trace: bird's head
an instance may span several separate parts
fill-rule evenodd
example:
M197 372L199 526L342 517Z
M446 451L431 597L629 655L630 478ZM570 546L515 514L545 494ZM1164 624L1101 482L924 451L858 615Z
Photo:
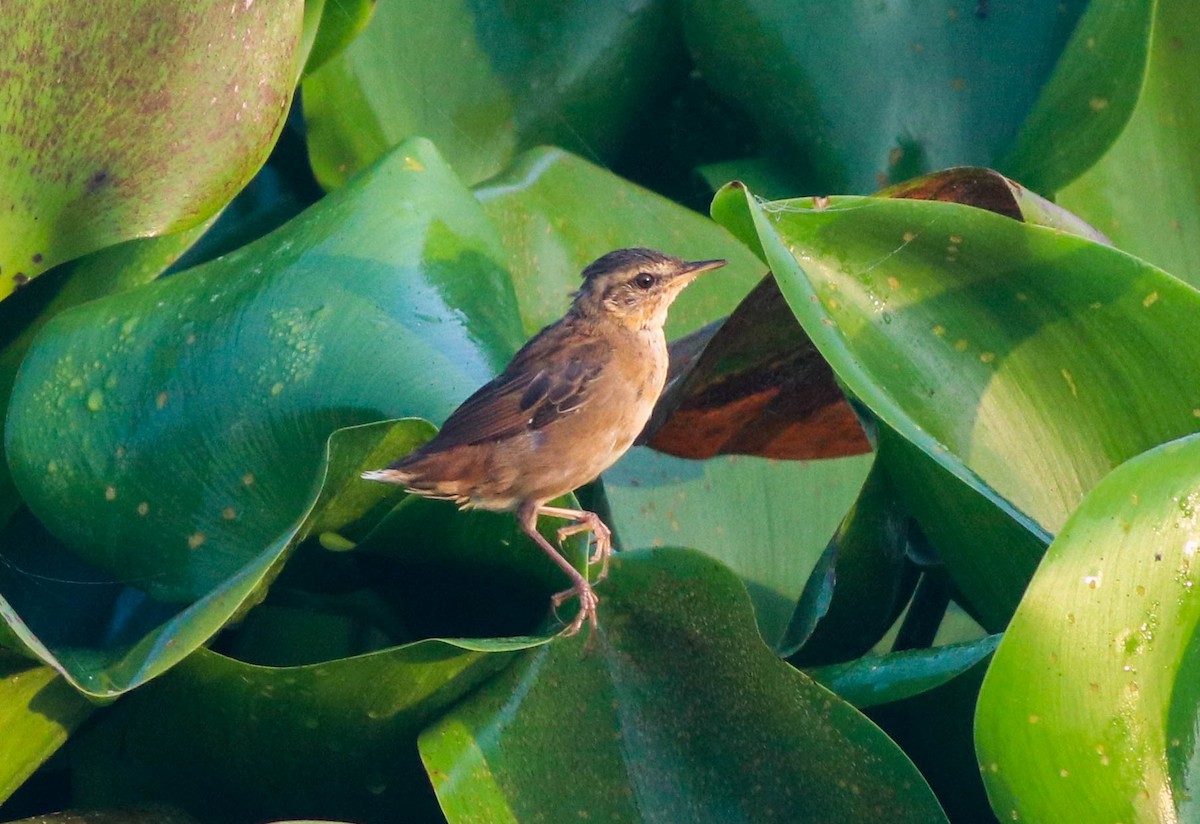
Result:
M588 315L612 318L634 329L661 328L665 322L668 308L681 291L700 274L725 265L727 261L721 259L690 262L649 249L631 248L609 252L586 267L582 273L583 285L574 295L574 310Z

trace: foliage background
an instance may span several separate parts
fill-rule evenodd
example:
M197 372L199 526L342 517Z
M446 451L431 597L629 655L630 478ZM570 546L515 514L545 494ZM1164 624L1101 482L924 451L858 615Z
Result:
M820 3L749 0L556 2L265 0L245 4L104 2L88 10L37 0L0 16L0 336L6 460L0 474L0 821L70 808L97 811L66 820L619 821L1156 821L1194 818L1197 604L1192 566L1200 540L1197 128L1200 30L1183 0ZM505 516L461 512L356 479L415 446L532 333L561 314L581 267L606 250L634 244L731 264L685 292L670 318L680 379L658 410L659 432L578 496L615 527L620 551L593 638L562 639L545 603L562 582Z

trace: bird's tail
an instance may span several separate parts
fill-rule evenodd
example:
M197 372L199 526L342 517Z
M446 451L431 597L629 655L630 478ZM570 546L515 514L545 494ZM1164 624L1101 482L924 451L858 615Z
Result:
M411 483L412 478L410 474L396 469L388 468L383 469L366 471L361 474L361 479L404 485Z

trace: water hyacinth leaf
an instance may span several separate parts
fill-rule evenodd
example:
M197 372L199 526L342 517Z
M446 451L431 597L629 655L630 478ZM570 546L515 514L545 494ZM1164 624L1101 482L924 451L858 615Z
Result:
M834 377L832 371L797 322L773 277L766 277L717 328L708 328L671 343L671 368L667 386L640 440L657 450L684 458L702 459L721 454L737 454L794 460L842 457L870 452L870 442Z
M1200 437L1190 436L1146 452L1113 471L1091 491L1051 545L995 655L980 696L976 722L977 754L991 801L1000 817L1027 820L1189 821L1195 817L1196 720L1200 703L1196 676L1200 659L1195 630L1200 618L1196 562L1200 534Z
M1135 107L1113 144L1095 165L1056 194L1057 202L1084 217L1108 235L1118 247L1144 258L1200 288L1200 170L1190 137L1200 126L1200 104L1190 92L1200 80L1200 23L1187 0L1160 0L1152 4L1153 18L1148 38L1149 52ZM1112 49L1113 54L1140 48L1122 39ZM1130 4L1100 4L1143 7L1151 5L1144 1Z
M376 8L377 0L307 0L305 9L306 19L310 16L315 18L310 35L306 24L306 41L304 75L309 75L345 49L367 26Z
M804 200L759 204L742 187L729 186L714 201L714 215L743 234L750 224L796 316L841 380L882 421L1039 536L1054 533L1097 480L1122 461L1154 445L1200 429L1199 351L1177 345L1181 335L1200 334L1200 293L1146 263L1095 242L951 203L834 197L820 209Z
M907 559L908 516L878 453L856 501L846 514L825 551L829 561L822 570L821 564L809 579L778 646L792 664L801 666L853 659L866 653L884 636L911 597L917 581L917 571Z
M6 171L0 209L0 298L57 264L123 240L178 231L200 224L227 203L263 163L284 121L293 89L303 6L302 0L266 0L248 5L209 0L183 5L108 0L85 7L38 0L21 4L0 19L0 62L11 69L0 82L6 128L0 136L0 164ZM80 112L107 114L80 118Z
M739 816L756 821L831 820L945 821L939 806L905 756L852 708L776 658L759 642L744 589L723 566L692 550L666 549L619 555L602 606L601 626L586 649L583 637L534 650L427 729L420 737L420 751L447 819L453 823L493 821L597 819L629 821L703 821L716 810L737 810ZM589 780L547 783L544 776L586 774Z
M585 266L606 252L625 247L650 247L690 260L725 258L729 265L695 280L672 305L666 329L669 339L689 333L733 311L766 271L762 263L745 247L715 222L574 155L556 148L537 148L523 154L508 172L475 188L476 196L499 229L508 258L526 330L529 335L561 316Z
M7 799L41 764L63 744L78 725L91 714L93 706L75 691L50 667L37 665L13 653L0 650L0 727L6 732L0 739L0 801Z
M1020 131L1010 153L998 165L1026 186L1049 195L1061 189L1098 161L1122 131L1137 103L1152 42L1151 28L1157 4L1154 0L1134 0L1120 3L1089 3Z
M873 461L869 454L830 461L782 461L740 456L724 456L701 462L682 459L636 447L603 475L604 490L620 547L629 549L686 544L724 563L739 575L750 592L763 638L772 646L780 644L804 587L835 530L857 497Z
M420 730L460 697L509 664L514 654L545 642L540 638L470 641L429 640L364 655L303 666L267 667L253 665L202 649L162 678L125 698L94 725L80 743L78 765L73 777L78 800L94 808L134 803L148 791L209 820L273 820L300 815L355 821L433 820L437 809L414 746Z
M327 437L338 427L409 415L437 421L500 368L521 341L516 306L493 231L474 200L425 141L415 141L400 148L343 190L251 246L180 275L69 311L48 324L31 349L15 390L6 433L12 474L30 507L68 547L120 580L138 580L147 605L169 611L183 633L192 608L205 612L205 623L168 651L91 650L107 662L70 673L103 691L118 690L145 676L141 655L177 657L212 633L257 585L295 535L319 488ZM103 672L120 657L122 673L110 684Z
M991 169L975 167L958 167L938 171L890 186L877 192L875 196L919 200L931 200L956 203L990 211L1019 221L1053 228L1101 243L1109 244L1107 237L1073 213L1031 191L1015 181Z
M839 4L832 8L818 0L689 0L684 5L685 36L698 68L717 91L753 116L772 155L805 179L809 188L796 194L840 192L866 193L932 169L964 164L990 165L1009 148L1086 3L1082 0L1030 8L983 3L954 7L902 4Z
M12 332L0 351L0 417L4 414L19 367L35 335L55 315L73 306L146 283L158 277L174 263L214 223L212 219L191 229L160 237L135 239L103 249L61 266L46 278L42 278L0 304L0 327ZM20 506L20 499L11 481L7 461L0 461L0 524Z
M991 655L1000 640L1000 635L991 635L979 640L925 649L909 650L808 669L809 676L860 709L903 700L928 691L944 684Z
M365 31L344 51L306 79L303 88L313 169L324 187L337 187L393 145L418 134L434 140L463 181L473 183L491 177L508 166L519 150L546 142L604 157L609 156L674 71L673 61L683 51L670 4L661 0L637 0L632 3L586 0L533 0L511 8L458 0L421 0L412 3L381 3Z

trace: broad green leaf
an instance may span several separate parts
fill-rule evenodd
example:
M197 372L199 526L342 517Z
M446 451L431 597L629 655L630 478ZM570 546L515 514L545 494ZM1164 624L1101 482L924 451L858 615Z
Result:
M78 725L91 714L92 705L76 692L50 667L38 666L16 654L0 650L0 728L5 732L0 738L0 801L7 799L37 767L59 748Z
M356 821L437 821L437 807L416 754L416 738L421 729L482 682L509 664L515 652L544 642L542 638L481 641L426 641L355 657L290 668L256 666L201 649L162 678L126 697L94 724L76 748L73 775L76 799L92 808L131 804L150 796L176 803L206 820L270 821L299 816Z
M740 456L725 456L698 463L636 447L603 475L604 490L621 547L629 549L686 544L724 563L740 576L750 592L763 638L772 646L780 643L805 584L829 541L860 491L873 459L868 455L828 461L782 461Z
M692 55L709 84L756 119L765 148L809 185L801 194L840 192L865 193L931 169L963 164L990 165L1009 148L1085 5L1084 0L1026 5L971 3L953 6L924 3L828 3L817 0L689 0L683 4L685 33Z
M1094 483L1117 464L1151 446L1200 429L1199 351L1178 343L1200 335L1200 293L1136 258L1072 235L948 203L835 197L824 209L802 200L759 204L742 189L728 186L714 202L714 214L743 234L752 228L797 318L849 389L889 426L1036 533L1054 533Z
M670 3L662 1L531 0L512 7L455 0L418 0L381 4L365 31L343 52L304 80L303 90L313 168L324 187L336 187L398 142L418 134L434 140L462 179L473 184L507 168L518 150L543 143L553 143L601 157L610 155L628 130L636 126L659 88L674 72L674 59L682 51Z
M1099 160L1121 132L1137 102L1151 43L1151 25L1157 0L1125 0L1121 2L1090 2L1021 129L1010 154L999 164L1008 174L1035 190L1049 194L1061 189Z
M105 0L87 6L32 0L12 6L0 19L0 62L7 70L0 82L0 118L7 124L0 136L0 167L5 169L0 209L0 298L61 262L130 238L169 233L196 226L218 211L263 163L287 113L296 74L295 53L301 33L302 0L261 0L255 4L211 0L182 4Z
M1196 818L1196 720L1200 704L1197 688L1198 654L1196 628L1200 618L1195 566L1200 532L1200 437L1192 436L1158 447L1124 464L1099 483L1078 508L1049 549L997 651L981 692L976 723L977 750L988 791L999 817L1029 821L1188 821Z
M74 551L121 581L135 582L155 632L83 650L61 663L74 679L101 693L120 691L177 660L213 633L261 583L293 540L320 487L326 440L333 429L385 418L413 416L439 421L470 391L496 372L521 339L516 307L493 232L476 201L460 186L428 142L413 141L276 232L244 249L186 273L62 313L43 330L28 355L13 395L6 433L12 475L31 509ZM163 632L175 642L163 647L150 642Z
M1102 158L1079 178L1058 192L1056 201L1090 221L1127 252L1137 254L1200 287L1200 168L1197 164L1192 136L1200 127L1200 103L1192 92L1200 78L1200 22L1188 0L1155 0L1148 42L1149 53L1137 102L1122 131ZM1132 48L1124 38L1113 50L1119 52ZM1145 6L1145 0L1132 5Z
M0 414L7 413L7 403L21 363L34 337L51 318L70 307L144 284L158 277L214 223L210 220L191 229L160 237L137 239L104 249L62 266L53 273L0 304L0 327L12 333L0 351ZM5 462L0 462L0 525L9 517L21 503Z
M646 246L691 260L726 258L730 264L693 282L672 305L667 326L668 337L678 337L732 312L742 298L761 280L766 267L741 243L713 221L619 177L575 155L551 147L528 151L503 175L475 188L475 194L500 231L528 335L563 315L571 293L579 287L582 268L606 252L623 247Z
M537 648L432 725L420 736L420 751L444 812L451 822L608 820L627 821L909 821L930 822L946 820L922 779L899 750L851 707L774 657L758 640L744 589L723 566L691 550L657 550L619 555L601 607L601 626L593 636ZM586 780L547 781L554 776L584 776Z

